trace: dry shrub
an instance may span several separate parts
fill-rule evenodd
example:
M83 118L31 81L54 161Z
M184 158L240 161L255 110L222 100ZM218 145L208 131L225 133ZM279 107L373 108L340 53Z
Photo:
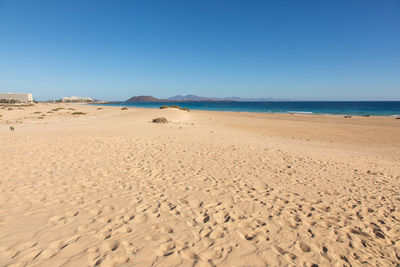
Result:
M122 110L127 110L128 108L127 107L123 107L123 108L120 109Z
M173 108L186 111L190 112L191 111L187 108L183 107L183 108L179 106L175 105L171 105L170 107L165 105L161 106L160 109L162 109Z
M159 117L154 119L151 121L154 123L168 123L168 120L164 117Z
M75 112L71 113L71 115L86 115L86 113L82 112Z

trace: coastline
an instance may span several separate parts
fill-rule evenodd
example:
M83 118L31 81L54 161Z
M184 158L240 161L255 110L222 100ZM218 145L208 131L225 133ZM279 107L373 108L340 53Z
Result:
M34 106L0 111L0 153L8 156L0 158L0 213L0 261L1 265L22 264L45 266L70 265L131 265L135 266L164 265L216 265L220 266L311 265L375 264L386 265L400 264L396 256L399 251L400 213L395 207L399 206L400 152L400 120L385 116L343 118L335 115L274 114L166 109L128 108L74 104L40 104ZM150 122L157 117L166 117L170 123L158 124ZM14 132L8 128L15 125Z
M131 112L136 121L148 122L157 116L166 116L168 120L168 114L172 115L171 119L172 124L188 123L195 113L199 117L192 122L215 127L229 128L233 127L237 130L279 137L298 138L315 138L316 140L345 142L381 144L390 144L396 147L400 142L400 121L391 116L372 116L368 117L358 116L352 116L346 119L343 115L299 114L275 113L241 112L233 111L216 111L200 110L180 111L172 108L162 110L157 108L130 107L126 110L121 110L121 106L107 106L75 103L61 104L40 103L33 107L26 108L33 111L24 119L22 110L17 117L11 118L6 117L8 112L0 109L1 123L19 125L20 121L35 128L35 124L43 125L56 123L60 125L64 123L72 123L76 120L95 120L99 116L124 116ZM65 106L64 112L48 114L46 111ZM72 116L72 112L82 110L88 114L81 116ZM48 119L37 119L43 115ZM34 115L35 110L43 113ZM138 118L142 113L145 119ZM68 110L69 106L77 110ZM19 112L18 109L11 113ZM9 129L3 128L3 132ZM181 117L185 119L180 121Z
M116 102L98 105L110 106L131 107L157 108L163 105L180 105L191 110L219 111L246 112L273 114L277 113L282 114L331 115L352 116L400 116L400 101L282 101L264 102L260 101L254 102L240 102L234 101L230 102L212 101L181 101L159 102L155 101L147 102L146 101L134 102Z

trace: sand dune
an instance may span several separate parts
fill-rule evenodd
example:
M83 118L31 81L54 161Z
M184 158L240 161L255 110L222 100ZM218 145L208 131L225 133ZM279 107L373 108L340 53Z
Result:
M40 104L32 107L0 109L0 266L289 266L397 266L400 262L400 121L389 117L354 118L349 119L333 116L281 115L199 111L130 109L76 105L52 105ZM172 122L163 125L150 123L152 118L163 116ZM17 130L10 132L9 125L14 125ZM87 113L83 115L71 115L78 111Z

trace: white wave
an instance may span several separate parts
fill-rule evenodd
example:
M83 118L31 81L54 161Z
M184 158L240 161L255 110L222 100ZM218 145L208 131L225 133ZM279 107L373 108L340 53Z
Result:
M305 111L288 111L288 113L299 114L313 114L313 112Z

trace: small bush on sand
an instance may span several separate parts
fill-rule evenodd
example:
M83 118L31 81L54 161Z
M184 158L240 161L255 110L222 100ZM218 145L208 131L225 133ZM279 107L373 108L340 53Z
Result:
M191 111L187 108L183 107L183 108L179 106L175 105L171 105L170 107L165 105L161 106L160 109L162 109L173 108L186 111L190 112Z
M123 107L123 108L120 109L122 110L127 110L128 108L127 107Z
M46 113L55 113L53 111L49 111Z
M86 113L82 112L75 112L71 113L71 115L86 115Z
M168 120L164 117L159 117L154 119L151 121L154 123L168 123Z
M60 110L61 110L65 109L61 107L57 108L51 110L55 112L56 112Z
M40 111L35 111L37 112L33 112L33 114L39 114L43 112Z
M97 108L97 110L100 110L104 108L102 108Z
M14 110L12 108L8 108L7 110Z
M44 119L44 117L38 117L38 119Z
M72 108L68 108L68 110L76 111L75 110L77 109Z

